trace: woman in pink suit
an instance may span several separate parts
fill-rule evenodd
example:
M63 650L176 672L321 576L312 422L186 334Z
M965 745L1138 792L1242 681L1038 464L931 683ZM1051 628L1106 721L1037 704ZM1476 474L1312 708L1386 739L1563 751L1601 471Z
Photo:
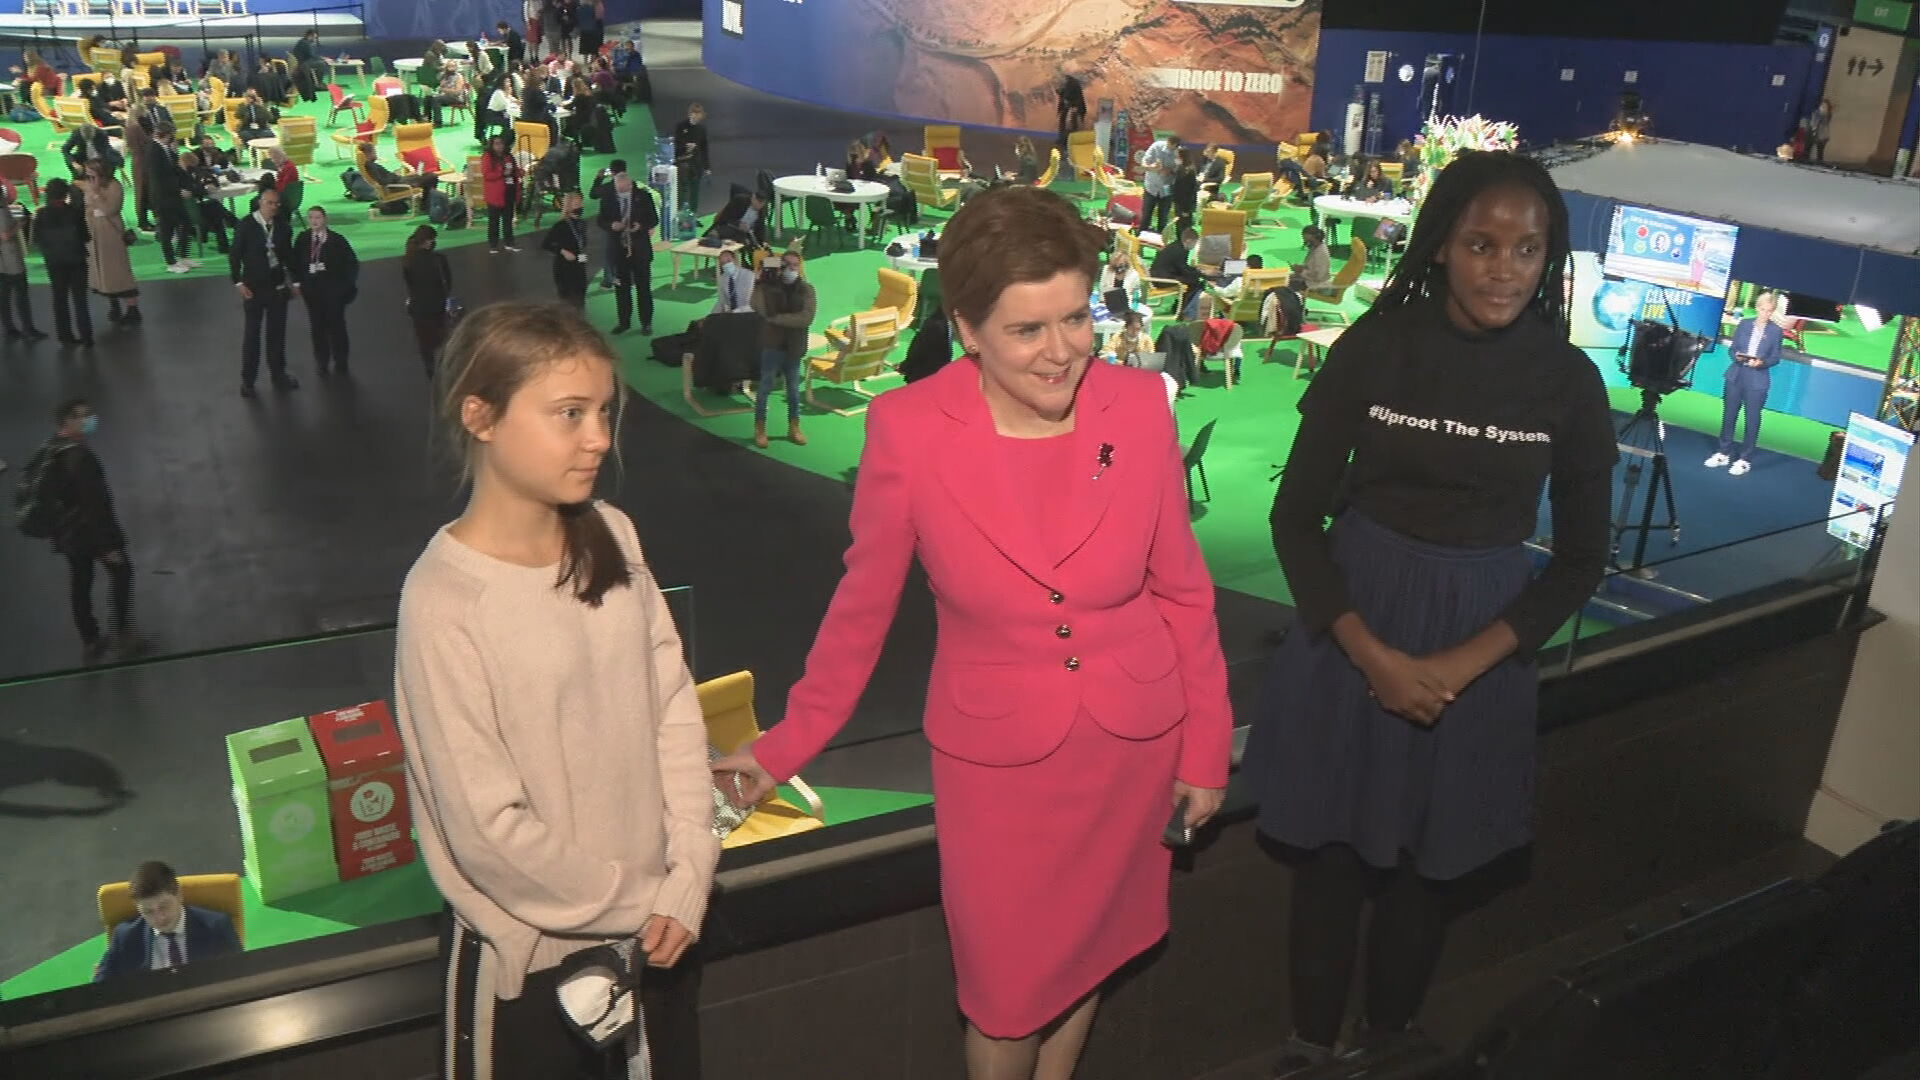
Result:
M894 615L909 564L918 557L930 581L940 620L923 727L931 745L943 892L973 1080L1066 1080L1079 1057L1104 979L1166 934L1169 854L1160 841L1174 806L1185 800L1185 822L1196 827L1217 811L1227 779L1231 721L1211 583L1190 527L1181 452L1160 380L1152 373L1094 362L1088 295L1104 236L1058 196L1022 185L982 192L953 217L938 254L948 312L967 357L873 402L856 488L845 571L782 721L749 749L715 763L716 771L741 773L752 799L801 768L843 725L864 689Z

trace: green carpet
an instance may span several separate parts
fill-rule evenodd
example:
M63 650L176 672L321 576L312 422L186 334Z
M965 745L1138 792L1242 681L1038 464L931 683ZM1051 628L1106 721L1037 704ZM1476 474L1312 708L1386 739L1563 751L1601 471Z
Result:
M1297 401L1307 382L1293 378L1294 347L1283 343L1267 361L1264 341L1249 348L1242 381L1231 391L1222 388L1219 366L1175 406L1182 438L1190 441L1206 423L1218 421L1204 462L1212 498L1195 505L1194 527L1217 585L1284 604L1292 601L1272 552L1267 521L1276 474L1298 427ZM866 308L878 285L873 272L887 262L877 247L821 255L810 238L807 272L820 297L816 331L829 320ZM866 433L864 421L806 409L802 418L809 445L800 448L778 437L766 453L787 464L841 480L852 476ZM681 371L646 361L643 343L623 341L627 380L634 390L671 413L719 437L748 447L753 429L750 413L702 419L682 401ZM715 291L709 274L672 288L655 286L660 309L655 328L664 333L676 332L711 308ZM1250 234L1249 249L1275 266L1299 261L1298 228L1307 222L1305 210L1288 209L1262 217L1264 227ZM1828 427L1795 416L1769 415L1762 442L1767 449L1817 461L1824 452ZM1718 431L1721 404L1717 397L1685 390L1670 396L1663 414L1668 423L1712 434ZM816 393L823 403L842 407L859 403L851 393L823 386ZM719 400L695 390L696 400L710 410L747 404L746 400ZM1624 387L1613 392L1614 406L1632 412L1638 395ZM900 385L898 378L880 378L867 385L876 392ZM773 430L779 432L784 400L772 403ZM1365 309L1355 297L1344 306L1351 317ZM1609 363L1601 369L1618 382Z
M288 898L270 906L260 900L250 881L243 879L246 948L252 951L441 911L443 902L421 861L347 883L341 883ZM106 946L104 932L74 946L0 984L0 1000L11 1000L87 983ZM859 788L818 787L828 827L930 803L930 795ZM783 787L781 795L798 805L802 803L797 793Z
M349 147L337 147L330 137L332 132L352 129L352 120L343 112L340 124L328 124L329 101L323 96L311 104L297 103L282 115L315 116L320 135L313 162L301 170L310 180L304 185L303 208L319 205L327 210L333 227L350 240L362 262L401 256L407 236L419 225L430 224L426 215L368 217L368 203L347 199L341 176L352 164ZM614 128L619 154L584 154L580 165L583 186L614 157L624 157L638 170L653 145L655 128L646 106L629 107L625 121ZM167 274L153 233L144 233L130 251L135 276L144 286L176 277L228 275L227 261L210 242L193 255L202 265L187 276ZM64 140L45 121L11 125L23 137L21 151L33 154L39 162L39 182L70 175L59 149ZM460 121L434 132L434 146L444 167L457 172L480 147L473 141L471 121ZM487 225L483 214L469 227L440 230L439 244L443 249L484 241ZM390 128L379 139L379 161L397 173L399 164ZM129 184L122 217L130 227L135 224L134 192ZM530 220L516 225L522 249L538 246L528 240L532 225ZM45 283L44 268L38 259L28 259L33 282ZM251 154L242 154L239 161L246 176L258 174L248 164ZM230 148L230 135L222 128L215 135L219 146ZM247 198L234 201L235 211L245 214ZM364 97L364 91L351 80L347 88ZM544 222L550 226L555 217L549 213ZM296 224L295 233L306 226L303 221ZM20 197L32 204L24 189ZM521 257L541 258L529 252Z

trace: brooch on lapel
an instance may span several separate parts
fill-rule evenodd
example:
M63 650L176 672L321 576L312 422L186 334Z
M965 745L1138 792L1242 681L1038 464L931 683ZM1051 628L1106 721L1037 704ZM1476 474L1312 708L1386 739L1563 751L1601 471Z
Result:
M1097 457L1099 468L1092 478L1096 482L1113 463L1114 457L1114 446L1110 443L1101 443L1098 448Z

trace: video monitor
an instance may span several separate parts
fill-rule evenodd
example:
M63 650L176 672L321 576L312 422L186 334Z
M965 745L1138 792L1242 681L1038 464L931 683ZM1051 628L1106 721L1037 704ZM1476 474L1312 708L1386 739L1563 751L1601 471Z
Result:
M1638 207L1617 205L1614 212L1602 269L1605 274L1711 297L1722 297L1727 293L1739 226Z
M1907 457L1914 451L1915 434L1855 412L1850 417L1829 511L1829 533L1855 547L1865 548L1871 541L1874 525L1892 509L1905 469Z

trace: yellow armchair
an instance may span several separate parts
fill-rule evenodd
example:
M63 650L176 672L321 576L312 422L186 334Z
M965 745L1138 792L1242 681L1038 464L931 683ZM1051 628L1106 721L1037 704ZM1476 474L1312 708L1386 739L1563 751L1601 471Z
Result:
M514 143L514 151L529 153L536 162L544 156L551 145L552 137L552 130L546 123L515 121L513 125Z
M843 416L856 416L867 411L864 404L848 409L835 409L817 400L813 388L817 379L842 387L862 398L871 399L874 395L861 388L862 381L885 374L889 355L897 342L901 323L898 310L890 308L879 308L851 316L847 344L832 351L832 355L817 355L809 358L805 396L807 403L816 408Z
M913 193L919 205L934 209L951 209L958 197L958 190L941 186L936 160L930 157L908 153L902 156L902 168L900 176L903 186Z
M245 916L242 899L240 874L232 873L181 875L178 880L183 902L188 905L221 912L231 919L237 937L245 947ZM128 881L101 884L97 892L97 909L102 926L110 935L114 928L139 914Z
M1049 163L1043 172L1034 182L1035 187L1043 189L1050 188L1058 174L1061 162L1061 154L1058 147L1054 147L1050 151Z
M706 723L709 743L722 754L732 753L762 734L754 709L754 677L750 671L740 671L697 684L696 691ZM730 849L824 827L824 806L816 793L797 775L788 783L809 805L805 811L776 794L770 794L738 828L722 841L722 849Z
M903 330L912 324L917 307L918 282L912 275L883 267L877 270L878 290L869 310L891 308L897 312L897 327ZM833 320L825 331L825 337L833 346L843 348L849 344L852 315Z
M926 125L923 130L923 139L924 145L923 156L937 159L941 156L936 151L950 149L956 162L963 156L961 145L961 128L956 125ZM956 169L941 169L938 174L944 178L957 178L964 175L964 170Z
M1208 208L1202 212L1198 230L1200 238L1225 234L1229 239L1229 258L1244 258L1247 214L1240 210Z
M1227 209L1243 212L1249 225L1257 223L1258 213L1268 205L1273 193L1274 177L1273 173L1249 173L1242 178L1242 182L1231 201L1226 204Z
M433 148L433 124L421 122L395 125L392 129L396 155L400 155L412 150Z
M1268 290L1286 285L1290 278L1290 270L1285 267L1272 268L1249 268L1241 275L1238 293L1231 306L1222 310L1217 298L1211 300L1211 312L1214 317L1227 318L1237 323L1258 325L1261 321L1262 304Z

